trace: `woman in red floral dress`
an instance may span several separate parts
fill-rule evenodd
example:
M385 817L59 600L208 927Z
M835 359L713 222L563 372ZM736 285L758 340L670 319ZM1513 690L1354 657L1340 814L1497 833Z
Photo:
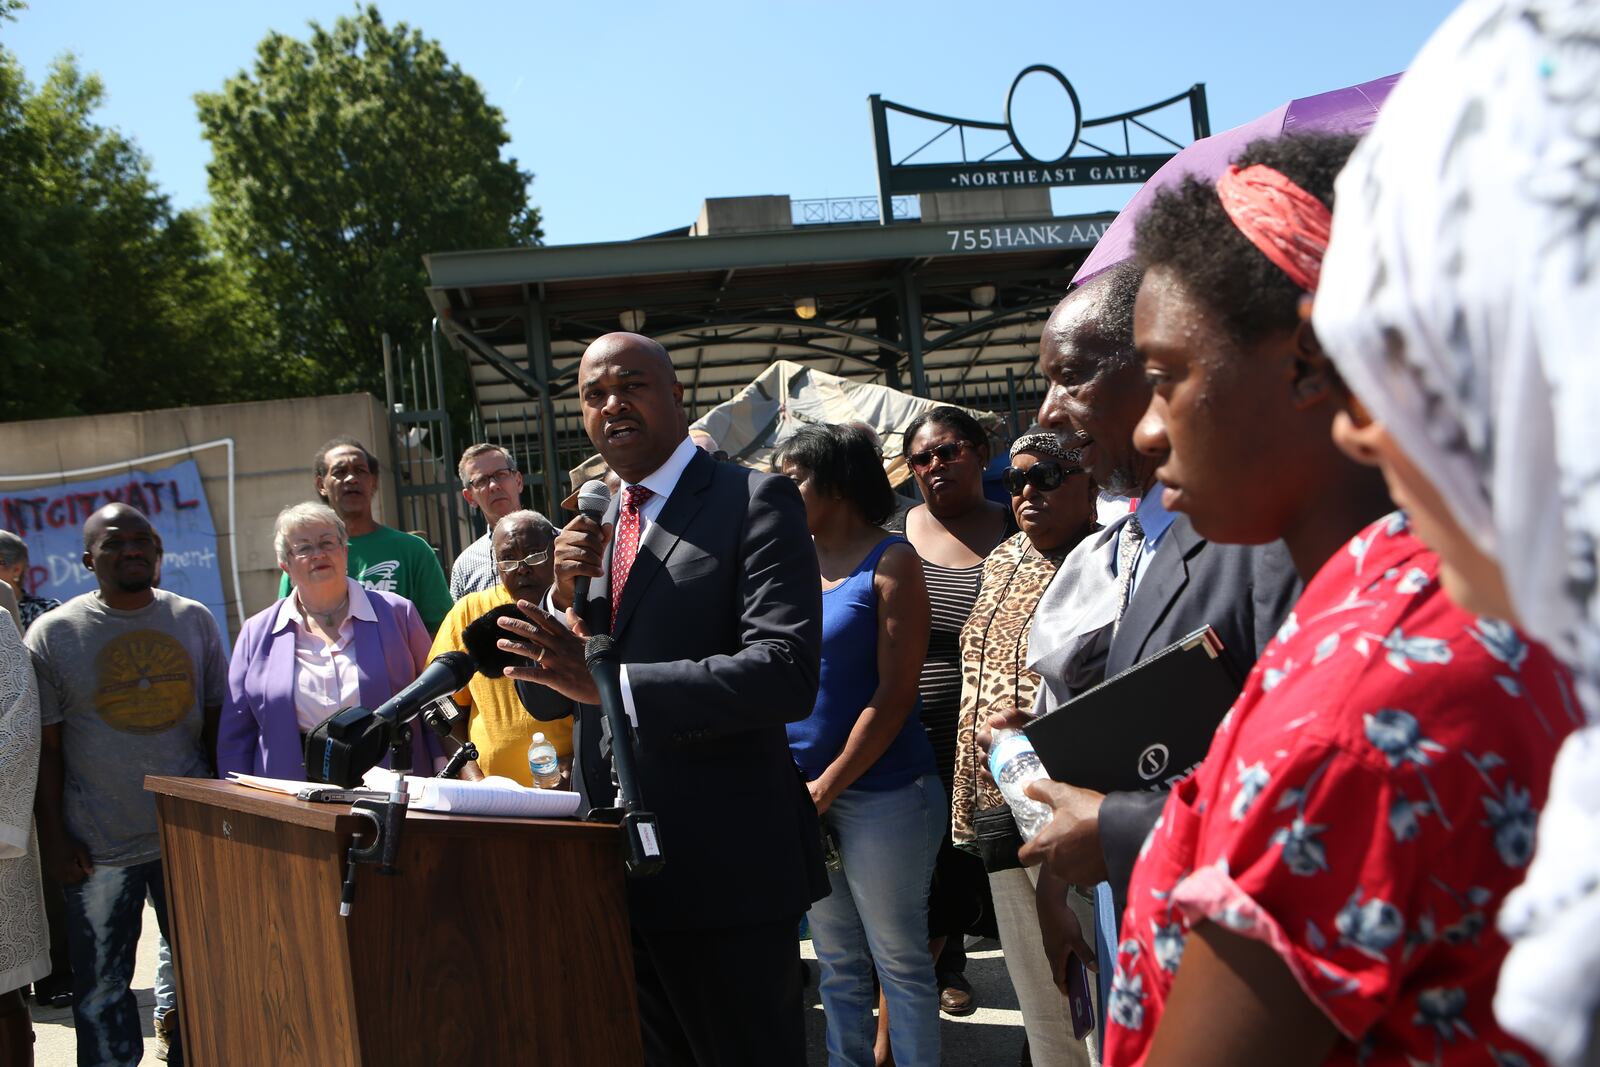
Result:
M1353 143L1343 138L1289 138L1251 146L1216 186L1192 180L1154 203L1140 225L1137 249L1147 271L1136 308L1135 333L1155 394L1137 439L1145 452L1170 454L1158 472L1170 508L1185 511L1208 539L1246 543L1282 537L1308 583L1302 598L1253 672L1200 769L1174 791L1133 875L1114 962L1104 1059L1110 1067L1235 1067L1266 1064L1466 1065L1517 1067L1542 1061L1495 1024L1490 1003L1506 945L1492 925L1493 912L1524 874L1555 748L1578 721L1562 667L1508 625L1455 608L1439 587L1437 558L1411 535L1405 515L1391 511L1377 474L1343 458L1328 433L1345 391L1297 311L1301 295L1315 289L1334 176Z

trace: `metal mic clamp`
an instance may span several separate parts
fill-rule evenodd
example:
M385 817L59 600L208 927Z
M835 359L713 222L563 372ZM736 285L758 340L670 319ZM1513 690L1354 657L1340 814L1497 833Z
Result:
M642 878L656 874L666 863L661 847L657 818L649 811L630 811L623 807L590 808L586 816L587 821L611 823L620 827L623 835L623 854L625 873L632 878Z
M458 779L462 769L466 763L478 759L479 753L475 746L470 740L461 744L451 756L446 766L435 776L442 779Z

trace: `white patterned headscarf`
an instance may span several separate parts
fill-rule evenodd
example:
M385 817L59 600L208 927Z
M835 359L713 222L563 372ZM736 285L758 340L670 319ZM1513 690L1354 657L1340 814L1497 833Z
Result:
M1500 566L1525 629L1573 667L1590 722L1600 716L1600 202L1600 4L1578 0L1467 0L1424 46L1336 183L1337 206L1313 318L1316 334L1361 402L1437 487L1458 522ZM1505 1026L1542 1048L1556 1064L1580 1063L1600 983L1600 728L1591 724L1563 746L1540 829L1540 848L1525 886L1512 895L1501 917L1502 930L1519 940L1505 966L1495 1008Z

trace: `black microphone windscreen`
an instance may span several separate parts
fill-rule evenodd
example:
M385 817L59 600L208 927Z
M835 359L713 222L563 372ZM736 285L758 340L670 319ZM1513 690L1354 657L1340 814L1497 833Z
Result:
M585 644L585 664L592 670L598 662L614 658L615 654L615 641L610 635L601 634L589 637Z
M580 513L598 523L602 521L611 500L611 491L604 481L599 479L591 479L581 486L578 493L577 508Z
M497 643L500 638L512 636L498 625L498 619L505 617L523 618L515 604L506 604L495 607L471 622L463 631L462 640L467 652L475 662L479 673L489 678L502 678L504 667L526 666L529 662L523 657L499 648Z

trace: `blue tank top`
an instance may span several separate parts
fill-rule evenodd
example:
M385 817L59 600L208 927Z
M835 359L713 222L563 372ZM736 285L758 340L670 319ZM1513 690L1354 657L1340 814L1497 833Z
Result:
M878 602L873 581L878 560L891 545L909 543L903 538L891 535L875 546L842 583L823 592L823 634L819 690L813 713L805 720L787 725L788 740L794 759L808 781L815 780L837 756L878 685ZM883 792L903 787L922 775L935 773L934 753L920 722L920 697L894 741L879 759L849 787Z

